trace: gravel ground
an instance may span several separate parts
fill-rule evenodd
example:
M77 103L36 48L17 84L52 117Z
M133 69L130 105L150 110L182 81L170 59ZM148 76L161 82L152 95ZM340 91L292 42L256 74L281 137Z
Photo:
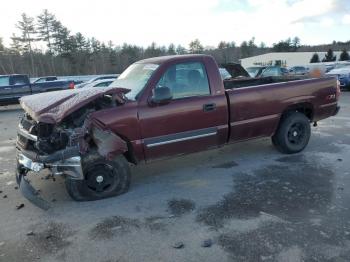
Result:
M119 197L91 202L73 202L66 193L62 179L48 180L44 176L33 176L31 180L35 187L40 189L43 197L52 202L52 208L46 212L34 206L21 196L14 178L16 128L21 111L18 105L0 107L0 261L95 261L99 262L130 261L350 261L350 161L350 93L343 92L341 100L341 111L337 116L320 122L318 126L312 128L312 137L309 145L302 153L295 155L282 155L275 150L268 139L247 142L189 156L132 167L133 181L129 192ZM22 204L22 209L15 207Z

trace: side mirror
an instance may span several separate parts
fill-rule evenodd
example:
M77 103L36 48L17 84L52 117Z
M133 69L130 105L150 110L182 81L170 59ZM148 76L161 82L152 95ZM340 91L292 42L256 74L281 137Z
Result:
M153 94L150 100L151 103L160 105L169 103L172 99L172 93L169 87L159 87L154 89L153 90Z

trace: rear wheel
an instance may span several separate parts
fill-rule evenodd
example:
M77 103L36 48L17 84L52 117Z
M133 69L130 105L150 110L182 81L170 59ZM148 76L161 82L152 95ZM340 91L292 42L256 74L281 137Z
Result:
M292 112L283 117L278 128L276 132L272 138L272 141L275 146L280 152L288 154L297 153L303 150L307 145L309 141L311 133L310 122L308 118L304 114L297 112Z
M84 176L84 180L77 180L67 177L65 183L68 194L75 200L80 201L85 201L96 200L119 195L126 192L128 190L130 183L130 172L129 165L125 158L121 155L116 157L111 161L107 160L94 152L88 155L82 159L82 164Z

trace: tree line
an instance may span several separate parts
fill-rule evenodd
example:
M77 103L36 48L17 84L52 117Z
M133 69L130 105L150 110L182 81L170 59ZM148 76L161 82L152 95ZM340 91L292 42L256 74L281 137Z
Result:
M328 49L328 50L323 59L321 61L318 53L314 53L310 60L310 63L318 63L322 61L323 62L333 62L337 61L337 57L334 53L332 49ZM340 54L338 61L350 61L350 56L346 49L343 49L341 53Z
M237 62L242 58L272 52L295 52L306 47L300 45L300 39L296 37L280 41L267 48L265 43L256 44L253 38L238 45L234 42L220 41L217 47L204 46L197 38L190 42L187 48L181 45L170 44L169 46L160 46L154 43L145 48L135 45L125 43L120 46L114 45L112 41L105 43L100 41L93 37L86 37L81 32L73 33L56 18L54 14L45 9L36 18L23 13L16 25L19 34L12 34L10 46L5 46L0 36L0 74L23 73L33 76L54 75L74 75L120 73L132 63L141 59L158 56L191 53L203 53L213 55L218 63ZM44 44L46 48L38 48L38 44Z

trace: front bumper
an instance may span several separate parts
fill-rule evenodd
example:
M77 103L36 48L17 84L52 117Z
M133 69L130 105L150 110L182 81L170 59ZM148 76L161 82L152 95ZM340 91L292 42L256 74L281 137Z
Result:
M29 157L22 152L18 150L17 157L17 161L19 168L24 169L27 171L32 171L38 173L44 169L49 169L53 175L65 175L69 176L73 179L81 180L84 179L81 162L81 156L75 156L50 163L43 162L39 162Z
M44 163L38 162L30 158L24 154L19 150L17 153L17 161L16 176L16 180L19 185L20 190L23 196L32 203L40 208L44 210L49 210L50 206L49 202L41 198L38 192L30 183L27 178L29 170L30 171L38 175L42 169L49 169L53 175L67 175L74 179L83 179L83 174L81 164L81 160L80 156L73 157L63 160L51 163Z

